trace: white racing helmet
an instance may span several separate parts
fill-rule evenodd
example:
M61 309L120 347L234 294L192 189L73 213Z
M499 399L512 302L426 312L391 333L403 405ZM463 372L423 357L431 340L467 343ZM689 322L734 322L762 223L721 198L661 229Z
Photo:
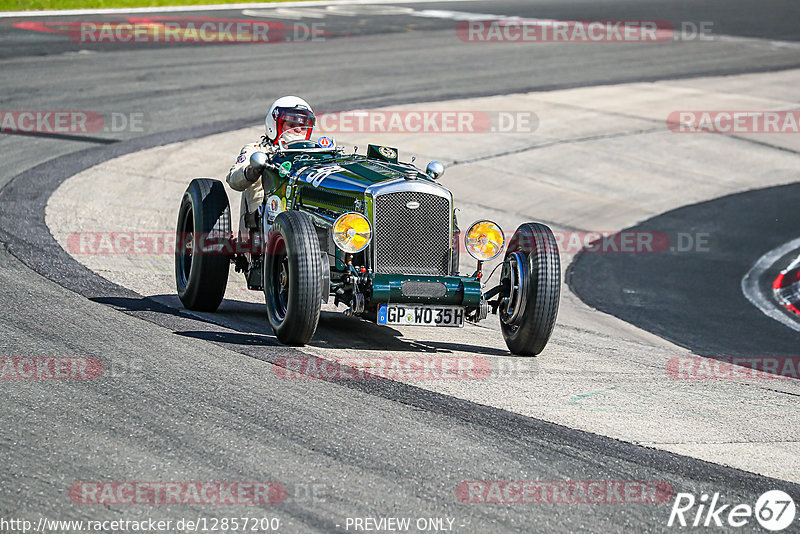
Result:
M296 96L286 96L280 98L273 103L268 112L265 121L267 139L274 144L279 137L290 131L291 139L310 139L316 120L312 109L306 101Z

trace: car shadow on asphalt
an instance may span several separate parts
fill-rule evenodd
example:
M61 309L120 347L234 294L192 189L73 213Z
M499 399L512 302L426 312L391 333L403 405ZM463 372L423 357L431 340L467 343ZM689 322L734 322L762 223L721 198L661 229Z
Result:
M437 327L413 327L419 334L419 338L413 339L403 338L403 333L396 329L359 318L345 316L341 313L331 312L322 312L318 333L309 344L314 347L334 349L349 349L388 352L437 353L452 353L461 352L497 356L512 356L509 352L493 348L460 343L436 341Z
M189 311L179 307L180 302L175 294L135 298L113 297L100 297L91 300L125 311L139 313L156 313L182 317L190 316L198 321L212 324L235 332L212 329L204 330L200 329L175 331L177 335L233 345L258 346L268 347L281 345L275 337L267 321L263 304L229 299L224 300L217 312L211 313ZM342 312L322 311L317 331L309 346L324 349L419 353L436 354L467 353L496 356L515 357L507 351L494 348L453 342L436 341L436 328L417 328L424 340L403 338L403 333L395 328L379 325L367 320L356 317L347 317Z
M281 345L274 336L270 336L254 334L239 333L212 331L199 330L197 331L175 331L174 335L218 343L248 346L279 346Z

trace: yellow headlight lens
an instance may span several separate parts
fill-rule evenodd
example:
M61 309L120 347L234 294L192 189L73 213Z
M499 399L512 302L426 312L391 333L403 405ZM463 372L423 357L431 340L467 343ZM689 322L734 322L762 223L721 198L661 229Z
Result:
M480 261L489 261L495 258L502 252L504 245L504 236L500 227L493 222L487 220L474 222L465 236L465 243L467 251L471 256Z
M365 249L369 244L371 240L371 228L367 219L360 213L351 212L341 215L335 222L333 226L333 238L335 245L345 252L350 253L356 253Z

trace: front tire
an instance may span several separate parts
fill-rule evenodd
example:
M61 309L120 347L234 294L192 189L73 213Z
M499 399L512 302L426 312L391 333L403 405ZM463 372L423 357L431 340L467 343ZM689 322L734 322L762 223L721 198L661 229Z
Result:
M231 234L231 218L228 198L221 181L210 179L193 179L182 198L178 216L175 258L175 273L178 296L186 309L198 311L213 312L218 308L224 297L229 272L230 258L228 251Z
M526 223L519 227L512 238L506 253L503 271L503 282L509 286L509 295L501 304L501 328L508 348L514 354L528 356L537 355L543 351L552 333L556 320L560 297L561 276L559 252L556 240L550 228L538 223Z
M267 240L266 253L264 259L264 289L268 317L273 330L279 341L285 344L299 346L307 344L312 338L318 325L323 297L321 280L324 274L320 248L317 233L309 216L297 211L288 211L279 214L272 225Z

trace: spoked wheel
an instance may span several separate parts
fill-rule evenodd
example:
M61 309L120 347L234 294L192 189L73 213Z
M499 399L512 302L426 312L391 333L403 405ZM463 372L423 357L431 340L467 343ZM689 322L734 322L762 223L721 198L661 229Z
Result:
M520 322L521 317L527 304L527 294L523 291L524 287L525 281L529 276L529 271L527 255L520 252L514 252L507 255L506 261L508 262L507 275L509 290L509 296L503 303L500 313L502 322L507 325L510 331L516 331Z
M177 232L178 240L176 240L177 251L176 252L176 273L178 288L186 287L190 277L194 248L194 213L189 202L189 204L179 219Z
M179 298L187 309L199 311L215 311L223 299L226 288L231 254L226 253L228 240L231 234L230 210L227 195L220 181L208 179L195 179L190 184L182 199L178 217L175 256L175 271L177 291Z
M271 259L276 264L271 267L276 274L269 282L272 286L269 293L274 296L268 304L272 305L272 314L278 322L284 322L288 306L289 296L290 278L288 257L286 250L285 242L282 236L277 235L275 244L276 250L281 250Z
M508 296L501 301L500 315L501 327L507 346L512 353L522 355L537 355L544 349L551 335L556 319L559 305L561 280L559 250L554 236L547 226L536 223L525 223L518 228L511 240L506 254L502 277L502 283L508 287Z
M268 318L275 334L282 343L290 345L304 345L310 341L317 327L321 308L323 287L319 280L324 278L323 268L328 266L323 265L318 236L309 216L297 211L289 211L279 214L272 226L269 234L263 266L264 270L264 287Z

